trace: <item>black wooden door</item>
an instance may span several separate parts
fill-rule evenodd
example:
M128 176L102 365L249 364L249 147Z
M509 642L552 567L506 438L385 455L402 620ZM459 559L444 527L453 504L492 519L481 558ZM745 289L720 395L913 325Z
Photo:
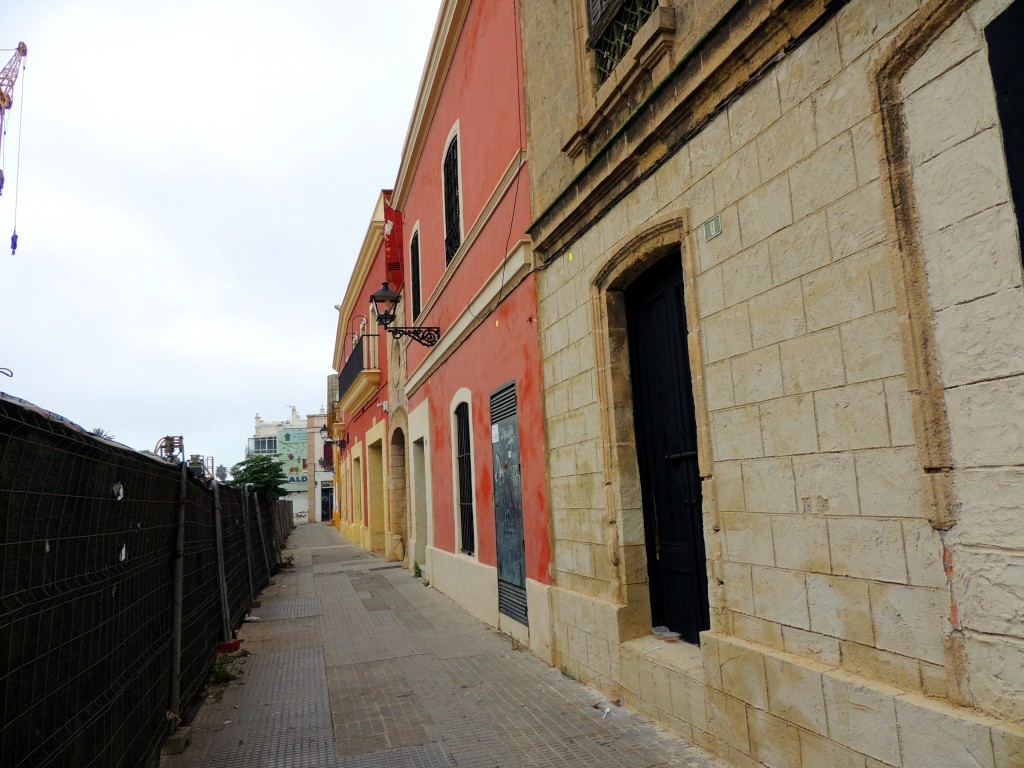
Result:
M1024 57L1021 50L1021 42L1024 37L1024 3L1019 0L1013 3L989 24L985 29L989 60L995 91L1012 197L1018 221L1019 236L1024 244Z
M321 521L328 521L332 519L333 501L333 487L326 486L321 488Z
M515 382L511 382L493 393L490 398L495 527L497 562L499 611L524 624L528 624L525 582L526 575L518 417Z
M709 628L709 610L702 522L701 488L697 457L697 433L693 393L687 351L682 270L678 254L661 260L642 275L626 290L627 323L630 349L635 432L640 473L653 622L679 632L686 641L699 642L698 632Z

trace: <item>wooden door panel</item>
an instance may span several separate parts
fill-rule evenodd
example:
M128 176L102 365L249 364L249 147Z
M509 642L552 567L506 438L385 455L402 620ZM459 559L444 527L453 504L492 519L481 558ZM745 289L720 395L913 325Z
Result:
M682 268L677 255L660 261L634 282L626 291L627 324L630 348L635 434L640 472L653 623L665 625L693 643L699 641L699 632L710 627L702 517L701 482L698 468L696 418L687 350Z

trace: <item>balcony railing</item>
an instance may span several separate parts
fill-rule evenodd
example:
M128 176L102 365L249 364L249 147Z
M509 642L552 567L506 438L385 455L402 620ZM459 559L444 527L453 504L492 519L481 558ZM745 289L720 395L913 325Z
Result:
M365 334L360 336L339 375L339 395L343 399L361 372L365 370L378 370L377 358L378 336L374 334Z
M378 365L378 334L363 334L359 338L339 374L339 402L342 412L351 414L365 403L367 398L375 392L380 380L380 373Z

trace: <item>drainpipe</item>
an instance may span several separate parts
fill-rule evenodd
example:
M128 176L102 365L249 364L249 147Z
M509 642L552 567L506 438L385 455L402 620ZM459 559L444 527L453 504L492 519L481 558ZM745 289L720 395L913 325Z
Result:
M218 569L218 576L222 621L222 641L227 642L232 640L231 631L230 610L228 602L228 595L225 572L225 563L222 522L222 509L219 494L219 483L215 478L212 482L214 508L214 519Z
M170 687L169 696L169 717L172 733L176 730L179 722L181 659L183 602L184 558L187 484L187 465L183 458L180 465L179 503L174 548L172 552L173 566L173 590Z

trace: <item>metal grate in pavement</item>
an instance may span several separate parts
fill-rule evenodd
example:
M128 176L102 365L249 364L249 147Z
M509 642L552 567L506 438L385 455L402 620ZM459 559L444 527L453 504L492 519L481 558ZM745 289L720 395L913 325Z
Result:
M320 616L322 612L319 597L309 597L277 598L263 599L259 608L254 609L254 613L263 621L295 619L300 618Z
M373 563L380 563L379 559L369 554L362 551L354 546L348 546L333 549L314 552L312 556L312 564L315 566L336 563L352 562Z
M376 753L341 758L337 764L338 768L450 768L456 765L441 745L434 743L411 747L403 747Z
M220 701L206 701L193 725L193 744L181 755L164 757L162 764L165 768L226 768L230 766L272 766L284 768L330 768L336 764L333 756L331 717L323 655L319 648L258 655L247 658L241 679L230 684Z
M319 616L296 619L288 622L276 621L263 621L245 625L243 647L250 652L259 654L304 649L321 648L323 643Z

